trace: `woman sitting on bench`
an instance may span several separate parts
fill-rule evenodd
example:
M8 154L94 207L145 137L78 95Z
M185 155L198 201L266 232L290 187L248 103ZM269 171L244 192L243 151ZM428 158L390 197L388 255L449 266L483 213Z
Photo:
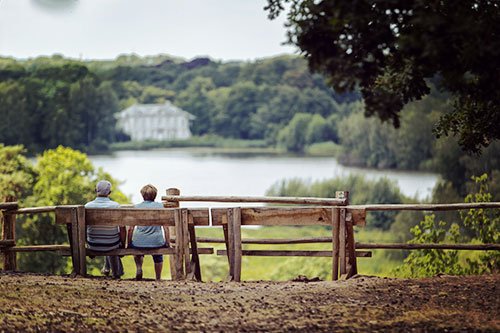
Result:
M158 226L131 226L128 231L128 247L139 249L149 249L169 247L170 243L168 227ZM163 208L162 204L154 201L157 194L157 189L152 185L148 184L141 189L141 194L144 200L142 203L134 205L134 208L151 209ZM152 255L155 269L156 280L160 280L163 264L163 255ZM144 256L142 255L135 255L134 260L137 268L136 275L136 280L141 280L143 274L142 267Z

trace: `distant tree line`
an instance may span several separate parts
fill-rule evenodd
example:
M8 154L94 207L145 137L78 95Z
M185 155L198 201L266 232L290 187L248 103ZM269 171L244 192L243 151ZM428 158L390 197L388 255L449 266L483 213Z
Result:
M116 129L115 113L135 103L162 103L168 100L196 116L190 128L195 136L216 135L223 138L260 140L271 146L277 146L292 152L302 152L312 145L325 142L333 145L341 163L365 167L437 170L461 197L467 192L466 184L471 176L500 170L500 144L495 140L484 150L481 157L468 155L461 150L453 136L437 140L431 132L438 120L452 108L453 99L448 94L437 91L434 80L427 80L431 92L421 100L407 104L401 114L399 130L375 118L365 118L366 109L358 91L340 94L328 87L323 76L311 73L304 58L294 56L283 56L249 62L217 62L204 58L187 61L166 56L140 57L133 55L123 55L112 61L95 61L81 62L56 55L20 61L10 58L0 58L0 142L8 145L23 144L31 154L62 145L88 152L103 151L114 141L127 141L128 137Z
M57 55L21 61L7 58L0 59L0 116L7 120L0 125L0 142L7 144L22 144L31 152L39 152L60 144L89 152L105 150L110 142L128 139L116 129L115 113L135 103L162 103L169 100L197 117L192 124L193 135L213 134L227 138L266 140L271 145L277 144L279 132L287 126L297 113L316 115L314 125L309 132L318 129L322 134L310 134L306 143L331 140L338 142L335 124L338 115L347 112L345 105L359 100L359 93L337 94L326 85L322 76L310 73L304 60L298 57L286 56L247 63L241 62L221 63L202 58L188 62L163 56L143 58L132 56L122 56L113 61L79 62ZM288 145L282 133L282 142L289 150L303 151L304 145Z

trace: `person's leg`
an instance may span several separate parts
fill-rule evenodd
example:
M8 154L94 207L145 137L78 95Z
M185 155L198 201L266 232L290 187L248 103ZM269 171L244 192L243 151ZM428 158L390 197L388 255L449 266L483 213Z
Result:
M104 264L102 269L101 272L103 275L108 276L109 276L110 272L110 266L109 257L107 256L105 256Z
M136 280L141 280L143 275L142 269L143 261L144 256L140 255L136 255L135 254L134 259L136 266Z
M114 278L120 278L121 275L123 275L123 267L122 267L120 258L117 256L109 256L109 261L113 277Z
M163 256L161 255L153 255L154 266L155 270L156 280L161 280L161 275L163 264Z
M118 265L117 272L119 277L120 275L120 277L124 275L124 270L123 265L121 259L120 255L119 257L118 255Z

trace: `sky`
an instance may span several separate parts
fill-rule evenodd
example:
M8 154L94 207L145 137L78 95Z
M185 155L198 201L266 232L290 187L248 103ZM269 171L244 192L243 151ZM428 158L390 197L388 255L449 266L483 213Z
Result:
M267 12L263 10L267 0L0 0L0 56L6 56L22 59L59 54L72 58L85 60L92 59L115 59L118 55L134 53L141 56L163 54L188 60L202 56L207 56L214 60L228 61L235 60L245 61L271 57L283 54L297 54L296 47L281 44L286 41L286 29L284 25L284 14L272 21L267 18Z

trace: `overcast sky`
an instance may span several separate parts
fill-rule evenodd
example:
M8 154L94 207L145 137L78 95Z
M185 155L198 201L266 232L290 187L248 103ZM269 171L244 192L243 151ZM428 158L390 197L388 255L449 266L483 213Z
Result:
M266 4L266 0L0 0L0 56L11 56L17 58L36 57L42 55L62 54L67 57L86 59L113 59L122 54L155 55L160 53L190 59L199 56L207 56L215 60L251 60L283 54L292 54L297 50L289 45L285 46L281 45L286 39L283 16L273 21L269 20L263 8Z

